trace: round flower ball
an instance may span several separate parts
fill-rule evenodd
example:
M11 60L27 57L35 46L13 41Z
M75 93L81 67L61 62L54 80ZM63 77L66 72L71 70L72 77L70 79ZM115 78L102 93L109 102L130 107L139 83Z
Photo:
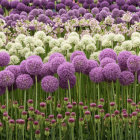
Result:
M53 76L46 76L42 79L41 84L41 86L44 91L46 92L50 92L50 93L54 92L58 89L59 85L59 83L58 79Z
M128 58L127 62L127 66L129 71L134 72L136 72L140 70L140 56L132 55Z
M103 69L103 71L102 71L105 78L108 82L115 81L119 78L121 71L119 65L114 63L110 63L106 65Z
M75 68L73 64L68 62L66 62L62 64L58 67L57 72L58 76L64 79L68 79L72 76L73 76L75 72Z
M1 71L0 74L0 87L7 87L13 85L15 80L14 74L8 70L3 70L5 71Z
M8 53L6 52L0 52L0 65L1 67L6 66L8 65L10 61L10 57Z
M28 59L26 63L26 68L28 73L32 75L39 75L41 70L43 66L43 64L42 60L34 58L30 58L32 59Z
M70 79L61 78L60 76L59 81L59 86L63 89L68 89L70 85L70 88L73 88L75 86L76 82L76 76L74 75L70 77L68 78ZM69 83L69 84L68 85L68 83Z
M43 77L49 75L53 75L53 73L50 69L50 63L48 62L44 64L43 65L43 66L40 73L41 77Z
M87 60L87 67L85 71L83 72L88 75L90 71L96 67L100 66L99 65L97 61L93 60Z
M6 89L5 87L0 87L0 96L1 96L5 93Z
M125 70L129 69L127 67L127 62L128 58L132 55L132 53L128 51L123 51L121 52L120 52L117 59L118 59L118 63L122 71Z
M113 49L107 48L105 49L100 52L99 58L100 62L103 58L107 57L111 58L115 60L117 60L117 55L114 51Z
M56 53L58 52L54 53L51 55L50 56L48 62L52 62L50 61L52 60L56 57L63 57L64 59L64 56L60 53Z
M87 69L88 65L87 58L85 56L79 55L75 57L74 58L72 62L75 68L75 71L78 72L83 72Z
M57 73L57 70L59 66L65 62L66 62L65 58L63 57L55 57L55 58L51 60L50 65L50 69L53 73Z
M113 59L108 57L106 57L100 61L100 65L103 69L107 64L111 63L115 63L117 62Z
M121 72L119 77L119 81L122 85L127 86L133 83L135 79L134 76L134 74L132 72L128 71L125 71Z
M27 74L28 73L26 68L26 64L27 60L23 60L20 64L20 72L23 74Z
M11 65L5 68L7 69L4 70L9 70L10 71L14 74L15 78L21 74L20 67L19 65Z
M70 61L72 62L74 58L75 57L79 55L86 56L84 52L80 51L76 51L72 53L70 57Z
M104 76L102 70L104 69L101 67L97 67L93 69L92 69L89 74L90 80L96 83L100 83L100 82L104 81Z
M16 80L17 89L18 88L24 90L26 90L30 88L33 84L33 80L30 75L26 74L22 74L18 76Z
M32 55L27 58L28 59L38 59L42 60L40 56L36 55Z

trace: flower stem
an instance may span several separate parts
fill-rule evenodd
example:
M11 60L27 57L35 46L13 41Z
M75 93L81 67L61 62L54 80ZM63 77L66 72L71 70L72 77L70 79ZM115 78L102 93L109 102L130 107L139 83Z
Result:
M35 80L36 88L36 99L35 108L37 111L37 76L35 76Z
M24 110L26 110L26 89L24 92Z

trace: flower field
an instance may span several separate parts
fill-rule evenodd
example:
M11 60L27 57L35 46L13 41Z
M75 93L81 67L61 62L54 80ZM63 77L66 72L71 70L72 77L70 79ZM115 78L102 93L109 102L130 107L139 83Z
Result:
M0 140L92 140L140 140L140 0L20 0L0 0Z

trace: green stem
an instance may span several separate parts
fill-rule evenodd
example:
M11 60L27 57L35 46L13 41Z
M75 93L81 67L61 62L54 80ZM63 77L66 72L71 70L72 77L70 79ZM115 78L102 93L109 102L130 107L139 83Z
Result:
M74 127L72 127L71 130L71 140L74 140Z
M24 110L26 110L26 89L24 92Z
M35 76L35 80L36 88L36 99L35 108L37 111L37 95L38 97L37 92L37 76Z
M8 87L6 87L6 102L7 114L8 112L8 101L9 103L8 98Z
M71 96L70 87L70 83L68 79L68 89L70 102L71 102Z

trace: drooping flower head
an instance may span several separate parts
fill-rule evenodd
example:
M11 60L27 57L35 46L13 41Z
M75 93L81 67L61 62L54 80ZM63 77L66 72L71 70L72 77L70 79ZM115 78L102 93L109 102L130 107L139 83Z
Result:
M3 87L7 87L13 85L15 80L14 74L8 70L3 70L5 71L1 71L0 74L0 86Z
M1 67L6 66L8 65L10 61L10 57L8 53L6 52L0 52L0 66L3 66Z
M115 51L109 48L107 48L105 49L100 52L99 58L100 62L103 58L107 57L111 58L115 60L117 60L117 54L114 52Z
M104 69L101 67L97 67L93 69L92 69L89 74L90 80L96 83L99 83L103 81L104 80L104 76L102 70Z
M110 81L115 81L119 78L121 71L119 65L114 63L110 63L106 65L103 69L103 71L102 71L104 76L107 81L112 82Z
M53 76L46 76L42 79L41 83L42 89L46 92L50 92L50 93L54 92L58 89L59 85L59 83L58 79Z
M22 74L18 76L16 80L17 89L18 88L24 90L26 90L30 88L33 84L33 80L30 75L26 74Z
M119 80L120 83L125 86L126 85L127 86L133 83L135 78L134 79L134 74L132 72L128 71L124 71L120 73Z

